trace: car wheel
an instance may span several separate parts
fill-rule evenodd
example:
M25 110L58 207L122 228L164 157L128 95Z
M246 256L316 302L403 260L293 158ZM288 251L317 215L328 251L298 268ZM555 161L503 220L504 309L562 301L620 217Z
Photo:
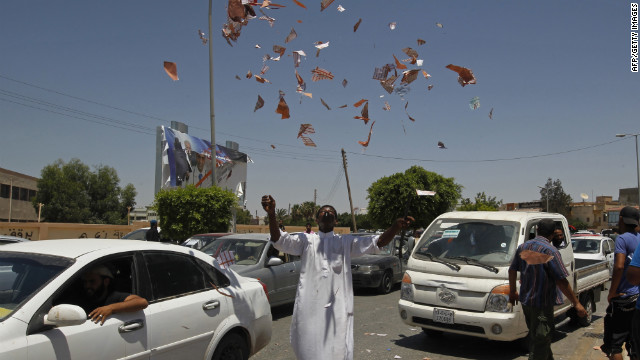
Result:
M595 306L592 298L590 294L584 294L581 300L581 303L585 309L587 313L588 314L584 317L577 317L577 321L580 326L585 327L589 326L591 323L594 310Z
M247 360L249 355L249 350L245 339L241 336L235 333L230 333L225 336L220 342L217 347L213 355L212 360Z
M379 287L379 292L383 294L387 294L391 292L393 285L392 277L391 272L387 271L383 274Z

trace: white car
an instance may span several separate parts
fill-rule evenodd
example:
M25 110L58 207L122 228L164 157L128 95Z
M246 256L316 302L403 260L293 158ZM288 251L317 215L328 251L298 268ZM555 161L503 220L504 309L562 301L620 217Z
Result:
M36 241L1 246L0 255L0 359L246 359L268 344L271 337L271 313L264 286L257 280L240 276L228 269L222 269L212 257L185 247L154 242L128 241L101 239L69 239ZM88 321L86 311L74 303L81 295L83 288L81 274L98 265L105 265L111 271L115 291L138 295L148 300L149 304L146 309L134 312L113 314L101 325Z
M605 236L580 234L581 235L575 235L571 237L571 241L575 259L597 260L601 261L606 260L609 267L610 276L612 276L614 263L615 242L610 238Z

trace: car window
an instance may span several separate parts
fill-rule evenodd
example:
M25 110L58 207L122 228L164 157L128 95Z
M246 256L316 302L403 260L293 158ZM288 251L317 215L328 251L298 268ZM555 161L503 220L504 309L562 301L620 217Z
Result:
M605 253L610 251L610 246L608 242L609 241L604 240L602 242L601 240L602 248L602 252Z
M146 229L139 229L123 236L123 239L140 240L145 240L145 236L147 231Z
M184 295L195 292L208 290L212 288L208 278L203 270L197 265L193 257L177 254L155 252L153 253L145 253L144 257L150 278L152 293L152 301L160 300Z
M92 311L98 306L94 299L99 295L95 294L104 291L109 294L116 292L128 295L133 294L140 295L136 283L134 256L132 254L128 254L95 261L79 270L71 279L61 287L61 291L53 298L52 305L65 304L77 305L83 308L87 314ZM86 284L83 278L85 274L94 269L98 269L99 267L102 271L100 275L103 280L108 278L108 281L100 285L96 291Z
M223 288L230 285L230 280L221 272L212 265L205 262L195 257L196 262L205 272L208 277L206 281L210 281L214 284L219 288Z
M13 253L0 253L0 322L6 318L41 288L67 268L74 263L74 260L60 257L31 254Z

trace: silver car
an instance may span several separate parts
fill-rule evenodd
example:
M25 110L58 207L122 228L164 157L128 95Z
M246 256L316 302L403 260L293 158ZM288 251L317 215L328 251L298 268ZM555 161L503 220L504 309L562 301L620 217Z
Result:
M228 251L233 252L233 264L229 267L242 276L257 278L266 285L271 307L294 302L300 273L300 257L287 254L278 251L269 240L271 234L261 233L251 233L247 234L236 234L222 237L201 249L201 251L218 258L221 263L225 261L221 254Z

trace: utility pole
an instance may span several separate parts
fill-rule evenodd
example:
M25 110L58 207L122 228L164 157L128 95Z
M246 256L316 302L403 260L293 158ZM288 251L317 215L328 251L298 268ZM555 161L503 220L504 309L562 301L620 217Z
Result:
M314 189L314 205L318 204L317 203L317 189Z
M341 150L346 181L349 199L353 225L353 233L357 232L357 228L355 215L353 206L351 193L349 180L347 170L347 166L346 153L343 148Z
M38 203L38 223L40 223L41 219L41 210L44 205L43 203Z
M11 222L12 218L12 207L13 189L13 178L10 178L10 182L9 201L9 211L8 222Z

